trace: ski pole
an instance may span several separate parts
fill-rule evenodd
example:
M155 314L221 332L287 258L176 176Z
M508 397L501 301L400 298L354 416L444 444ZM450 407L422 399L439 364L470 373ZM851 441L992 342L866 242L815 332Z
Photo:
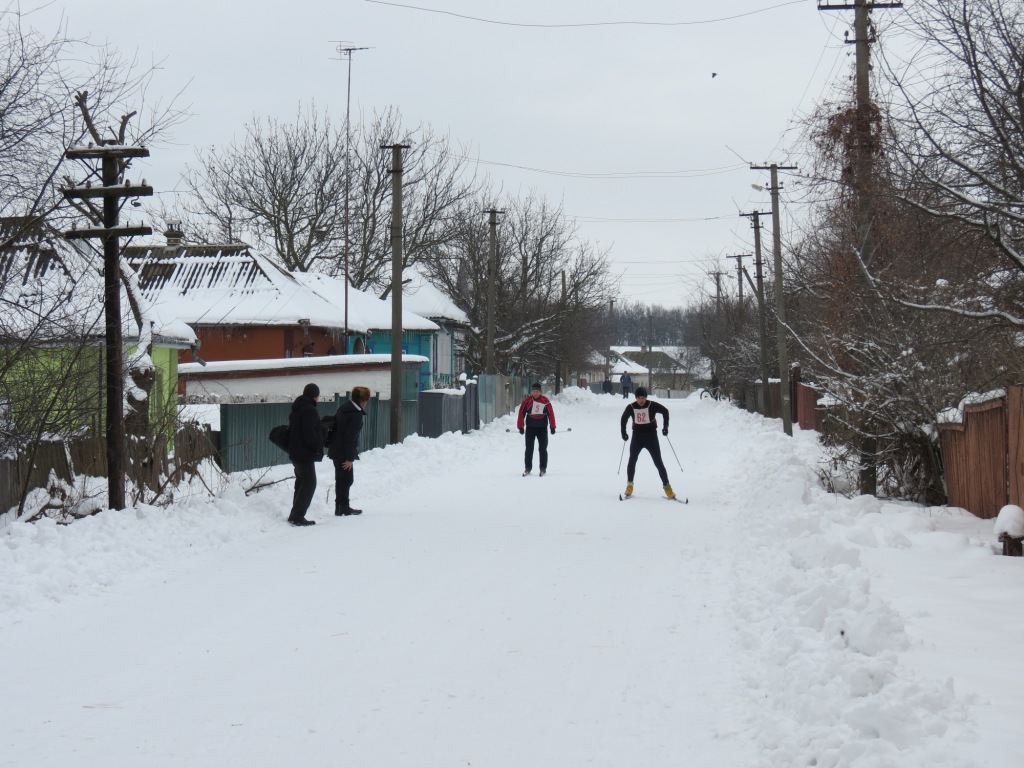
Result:
M671 441L667 434L665 434L666 439L669 443L671 449L681 472L684 471L682 467Z
M626 445L626 441L623 441L622 451L620 454L620 460L617 472L617 476L619 473L620 475L622 462Z

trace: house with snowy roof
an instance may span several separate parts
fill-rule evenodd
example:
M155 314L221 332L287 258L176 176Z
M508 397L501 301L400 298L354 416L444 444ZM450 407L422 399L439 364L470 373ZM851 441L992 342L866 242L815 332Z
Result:
M145 245L125 247L125 259L136 272L142 293L153 307L188 324L199 339L199 358L208 361L276 359L332 354L345 350L352 336L362 337L369 328L351 315L347 325L338 305L245 244L185 244L181 233L172 225L165 233L167 245ZM183 356L181 362L191 362L192 356Z
M418 315L428 319L438 325L439 329L432 337L431 361L432 365L431 378L435 388L454 387L466 369L464 353L467 346L470 323L468 316L448 297L415 270L403 291L403 307Z
M319 357L319 366L362 374L387 370L391 356L392 303L346 285L343 280L316 273L290 273L245 244L186 244L181 233L172 225L165 233L167 244L127 247L125 257L137 272L141 289L151 304L184 320L199 337L200 351L194 362L218 364L205 372L183 357L183 394L190 394L198 386L236 396L255 387L270 391L293 386L291 382L244 385L231 377L273 378L275 366L227 365L252 361L286 361ZM412 312L402 311L402 354L417 357L413 391L432 387L433 336L440 330L437 324ZM318 373L307 365L277 364L278 376L287 378L286 371ZM363 360L322 360L327 357L361 355ZM352 377L347 375L336 382L337 387ZM223 375L211 382L215 370ZM338 378L322 372L330 382Z
M6 401L8 415L17 423L19 407L48 408L64 413L64 424L77 423L100 434L106 388L103 379L106 336L102 261L81 241L70 242L39 217L12 217L0 219L0 352L4 374L0 400ZM126 404L128 429L144 430L151 420L172 424L177 408L177 368L179 351L191 349L198 339L187 324L147 303L140 293L132 270L125 268L122 273L121 305L126 367ZM42 379L47 383L41 392L36 384Z

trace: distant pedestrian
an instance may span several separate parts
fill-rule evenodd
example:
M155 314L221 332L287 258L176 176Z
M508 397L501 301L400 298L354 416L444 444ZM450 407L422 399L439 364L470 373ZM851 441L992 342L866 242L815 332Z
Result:
M625 371L620 378L621 391L624 399L628 398L632 391L633 382L630 375Z
M635 401L627 405L620 419L621 438L625 441L630 439L627 430L628 420L633 419L632 435L627 466L627 487L624 496L629 497L633 492L633 484L638 456L642 450L647 449L659 473L665 494L668 498L675 498L661 454L658 436L657 415L662 415L664 419L662 434L668 436L669 412L667 408L659 403L647 400L647 390L643 387L637 387Z
M323 438L317 404L320 391L316 384L312 383L306 385L301 396L293 402L289 418L289 428L288 455L294 466L295 480L292 507L287 521L294 526L303 526L314 525L315 521L306 519L306 515L317 486L316 471L316 462L323 460Z
M328 454L334 463L336 486L335 516L358 515L363 511L350 506L350 491L354 482L354 461L358 459L358 440L365 416L365 408L370 399L370 391L367 387L357 386L352 389L350 399L340 406L335 415L335 424Z
M613 394L613 385L610 378L606 376L602 384L602 393Z
M531 394L524 399L519 408L517 423L520 434L525 434L525 467L524 476L532 474L534 446L535 442L539 448L539 464L540 476L545 476L548 463L548 427L552 436L557 431L553 407L549 399L542 394L540 383L534 383L531 388Z
M315 345L312 341L303 346L302 351L304 357L309 357L314 356Z

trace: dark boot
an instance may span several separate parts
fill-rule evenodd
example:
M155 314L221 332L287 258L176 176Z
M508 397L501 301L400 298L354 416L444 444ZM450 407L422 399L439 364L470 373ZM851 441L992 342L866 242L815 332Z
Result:
M347 505L341 512L337 513L344 516L353 515L358 515L362 514L362 510L353 508Z
M315 521L302 518L289 518L288 523L293 526L300 527L311 526L316 524Z

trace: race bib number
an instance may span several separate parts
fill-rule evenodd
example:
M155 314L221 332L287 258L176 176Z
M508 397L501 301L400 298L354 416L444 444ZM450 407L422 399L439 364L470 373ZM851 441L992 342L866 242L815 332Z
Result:
M636 425L646 425L651 423L649 408L640 408L638 409L634 409L634 420Z
M537 417L544 417L545 406L544 404L534 400L531 411L531 415Z

